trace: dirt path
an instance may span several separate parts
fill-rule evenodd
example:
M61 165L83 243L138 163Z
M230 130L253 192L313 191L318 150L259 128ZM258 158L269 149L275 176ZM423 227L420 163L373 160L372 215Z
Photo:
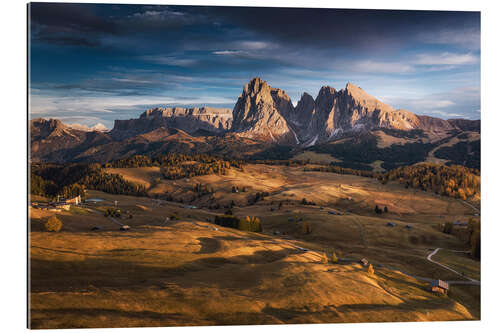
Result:
M460 199L458 199L458 201L467 206L473 209L475 211L473 212L480 213L480 210L468 202L464 201Z
M455 273L456 274L470 281L468 282L470 283L460 283L463 284L480 284L480 281L470 278L455 270L451 268L432 259L432 257L442 248L437 248L427 256L427 260L442 267L443 268ZM465 282L467 281L463 281L461 282ZM453 281L456 282L458 281Z
M442 164L444 164L449 161L445 159L438 158L434 155L437 150L443 147L448 147L453 145L460 141L461 140L456 140L453 142L451 141L457 138L458 134L455 135L452 135L448 137L443 139L443 140L447 140L446 141L433 148L428 154L426 158L426 162Z

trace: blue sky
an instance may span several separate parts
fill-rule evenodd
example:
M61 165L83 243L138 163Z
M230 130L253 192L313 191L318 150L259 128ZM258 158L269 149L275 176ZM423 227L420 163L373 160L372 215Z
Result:
M480 14L475 12L357 10L270 8L119 5L33 3L30 9L30 95L31 117L57 117L68 123L78 123L91 126L101 122L111 129L114 119L135 118L148 107L159 105L212 105L232 108L245 83L257 75L271 85L285 90L295 104L303 92L316 96L321 86L327 85L341 90L349 81L396 108L404 108L416 113L445 118L480 119Z

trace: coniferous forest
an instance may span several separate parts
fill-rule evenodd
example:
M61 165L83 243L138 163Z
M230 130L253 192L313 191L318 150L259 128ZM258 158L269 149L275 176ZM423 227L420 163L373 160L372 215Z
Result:
M59 195L66 197L73 197L78 195L85 196L85 189L97 190L109 193L139 196L146 196L146 190L144 186L131 183L127 181L120 175L105 173L100 164L71 164L67 165L49 164L42 164L40 163L31 165L31 182L30 193L44 196L50 198L54 198Z
M479 170L455 165L451 166L447 166L432 164L419 164L411 166L401 167L379 175L378 179L384 184L390 181L398 181L405 186L426 191L431 191L437 194L466 200L473 197L480 192L480 174Z

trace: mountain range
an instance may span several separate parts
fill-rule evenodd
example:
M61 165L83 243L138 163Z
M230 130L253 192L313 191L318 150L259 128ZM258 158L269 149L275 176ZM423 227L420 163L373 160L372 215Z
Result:
M315 98L305 92L295 107L284 90L272 87L259 78L255 78L245 85L233 109L204 107L198 108L155 108L147 110L136 119L115 120L113 130L106 132L100 127L95 129L73 125L69 126L56 119L34 119L30 121L31 144L31 157L33 161L65 162L70 161L104 161L142 153L163 153L168 151L183 152L209 153L241 158L263 157L272 158L274 153L279 151L298 152L308 150L325 152L325 146L347 141L360 144L366 140L375 141L377 147L381 149L394 145L423 144L433 148L446 147L448 142L456 143L477 141L480 130L480 120L452 119L448 120L415 114L407 110L396 109L380 101L352 83L348 83L341 91L328 86L322 87ZM462 133L462 139L456 139Z

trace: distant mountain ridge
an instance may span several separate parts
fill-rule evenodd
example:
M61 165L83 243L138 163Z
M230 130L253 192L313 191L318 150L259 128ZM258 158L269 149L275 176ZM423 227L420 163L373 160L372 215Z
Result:
M425 144L427 150L440 145L446 146L447 141L454 145L461 140L469 141L476 140L480 131L480 120L452 119L448 120L418 115L406 110L397 110L373 97L360 88L349 82L341 91L328 86L322 86L315 98L305 92L295 107L284 90L272 87L259 78L254 78L245 85L233 109L206 107L183 108L179 107L148 109L136 119L115 120L113 130L105 131L64 124L58 119L33 119L30 123L31 145L31 159L42 161L104 161L139 154L151 154L168 152L224 154L237 158L286 158L296 152L312 149L338 155L339 148L327 146L348 139L356 143L361 138L377 141L368 144L375 150L394 145ZM462 143L455 148L468 154L472 149ZM456 162L459 155L448 152L445 156L452 156ZM455 137L463 132L465 139ZM347 156L348 149L340 154ZM430 152L429 158L436 160Z
M117 139L122 139L149 132L159 128L176 128L192 134L200 130L219 134L224 133L230 129L232 124L232 112L230 109L209 107L193 108L186 108L174 107L172 108L157 108L149 109L142 113L138 119L122 120L115 120L114 126L110 134Z
M305 92L295 107L284 90L271 87L264 81L257 77L246 84L232 111L228 109L210 108L157 108L148 110L141 115L139 119L117 120L111 134L121 138L147 132L160 127L178 128L192 134L201 129L218 134L232 132L241 136L272 143L308 146L326 142L350 132L368 131L380 128L392 129L405 131L418 129L444 134L448 131L455 129L479 130L480 122L462 119L445 120L427 116L420 116L403 109L397 110L373 97L352 83L348 83L345 88L338 91L328 86L323 86L315 99Z

